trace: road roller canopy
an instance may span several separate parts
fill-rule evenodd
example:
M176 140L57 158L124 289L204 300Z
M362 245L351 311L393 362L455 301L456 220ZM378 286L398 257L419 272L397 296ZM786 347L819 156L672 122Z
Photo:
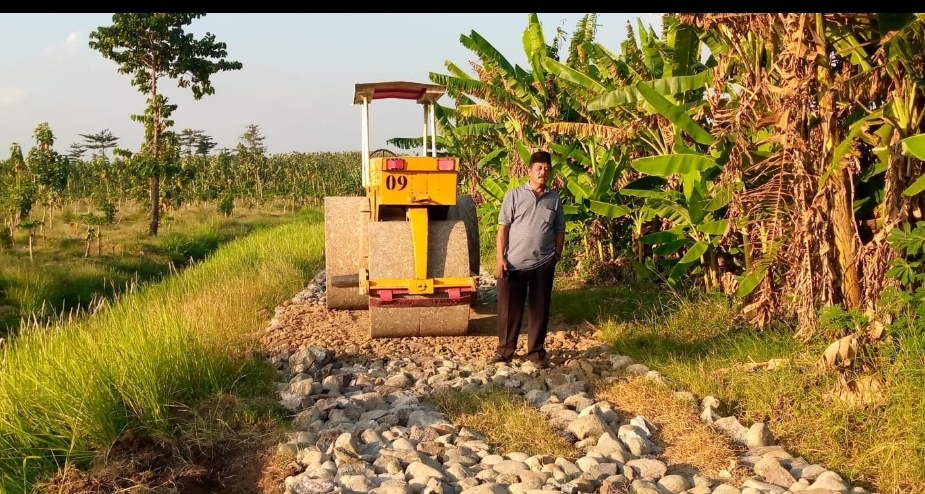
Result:
M369 105L373 100L382 99L397 99L412 100L423 106L424 112L424 121L422 137L421 156L427 156L428 142L432 157L436 157L436 125L435 108L437 100L446 93L446 87L442 85L419 83L403 81L390 81L392 82L359 83L355 85L354 97L353 101L354 105L361 105L362 123L362 187L370 187L369 172Z
M446 93L446 87L441 85L399 81L390 82L360 83L355 85L353 104L363 104L364 95L370 102L379 99L399 99L414 100L418 103L424 105L433 104Z

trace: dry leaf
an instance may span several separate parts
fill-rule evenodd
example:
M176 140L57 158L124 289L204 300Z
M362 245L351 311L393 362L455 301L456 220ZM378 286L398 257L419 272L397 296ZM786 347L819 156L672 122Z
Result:
M881 321L877 320L873 320L869 325L867 329L868 336L873 340L878 340L882 338L885 333L885 325Z
M853 335L849 335L840 340L839 355L843 361L845 361L846 365L850 365L857 352L858 346L857 338Z
M823 360L827 366L834 367L839 360L843 361L846 365L850 365L851 361L857 353L858 345L857 338L853 335L848 335L830 344L823 353Z
M793 89L789 87L778 87L768 83L765 87L773 93L781 95L785 97L790 97L794 95Z
M823 360L828 367L833 367L835 364L839 349L840 341L835 341L829 345L823 353Z
M761 369L768 370L773 370L781 367L788 362L788 359L771 359L765 362L761 362L745 363L739 365L739 367L747 371L753 371Z
M883 396L884 383L876 376L864 376L849 382L842 380L838 396L839 399L848 404L853 406L866 405L871 405L883 403Z

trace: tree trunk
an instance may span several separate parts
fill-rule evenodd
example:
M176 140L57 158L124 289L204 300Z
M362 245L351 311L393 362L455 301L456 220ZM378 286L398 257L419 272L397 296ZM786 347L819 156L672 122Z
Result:
M157 100L157 75L155 70L151 70L152 104L154 105L153 120L153 137L152 150L154 158L156 162L153 176L150 179L150 190L151 212L149 230L149 235L156 236L158 233L160 207L159 200L159 186L160 164L158 161L160 157L161 117L161 112L160 105Z
M159 176L156 174L150 178L150 193L151 209L149 229L149 235L155 236L158 234L159 218Z
M30 232L29 237L29 250L30 262L33 262L33 236L32 232Z
M857 245L857 234L854 221L853 204L853 196L851 188L851 177L849 171L843 167L837 176L832 177L833 208L831 212L831 219L840 273L841 294L846 308L851 309L859 308L862 302L861 291L861 283L858 270Z
M254 172L257 188L259 203L262 204L264 200L263 195L262 186L262 182L260 176L259 169L259 165L257 165Z

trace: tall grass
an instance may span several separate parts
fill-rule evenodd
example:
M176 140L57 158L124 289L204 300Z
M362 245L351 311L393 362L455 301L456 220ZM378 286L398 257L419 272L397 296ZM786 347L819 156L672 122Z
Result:
M155 434L170 431L172 414L196 400L229 388L246 376L253 365L254 334L261 322L260 309L270 309L299 289L322 266L323 232L320 214L314 211L302 214L296 222L255 233L220 247L209 259L161 283L124 296L108 308L85 319L49 327L29 327L5 348L0 371L0 491L23 492L36 478L71 463L85 467L128 427Z

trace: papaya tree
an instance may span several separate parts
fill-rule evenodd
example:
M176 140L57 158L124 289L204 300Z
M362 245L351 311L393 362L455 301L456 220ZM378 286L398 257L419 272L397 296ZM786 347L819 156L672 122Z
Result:
M100 27L91 33L89 47L119 64L119 74L133 74L132 84L141 92L148 95L146 112L132 117L145 125L146 133L142 152L153 158L147 162L151 213L149 228L149 235L157 235L160 209L160 182L164 173L165 163L161 163L161 153L164 145L165 119L174 108L159 91L159 80L165 77L176 80L179 88L190 88L196 101L215 92L210 79L213 74L224 71L239 70L244 66L239 62L227 60L226 43L216 41L215 35L208 33L199 40L183 29L195 20L206 15L199 13L117 13L112 16L113 25Z
M47 222L50 226L53 222L55 208L62 206L63 196L67 185L70 168L70 161L68 157L60 155L52 149L55 139L54 135L48 124L44 122L37 126L34 132L36 144L30 151L28 155L28 162L29 168L34 176L36 185L39 190L39 194L43 194L42 202L46 207L46 212L50 215Z
M33 249L35 234L35 229L42 226L42 221L38 220L28 220L20 223L19 227L28 231L28 250L29 254L30 262L34 262L33 255Z

